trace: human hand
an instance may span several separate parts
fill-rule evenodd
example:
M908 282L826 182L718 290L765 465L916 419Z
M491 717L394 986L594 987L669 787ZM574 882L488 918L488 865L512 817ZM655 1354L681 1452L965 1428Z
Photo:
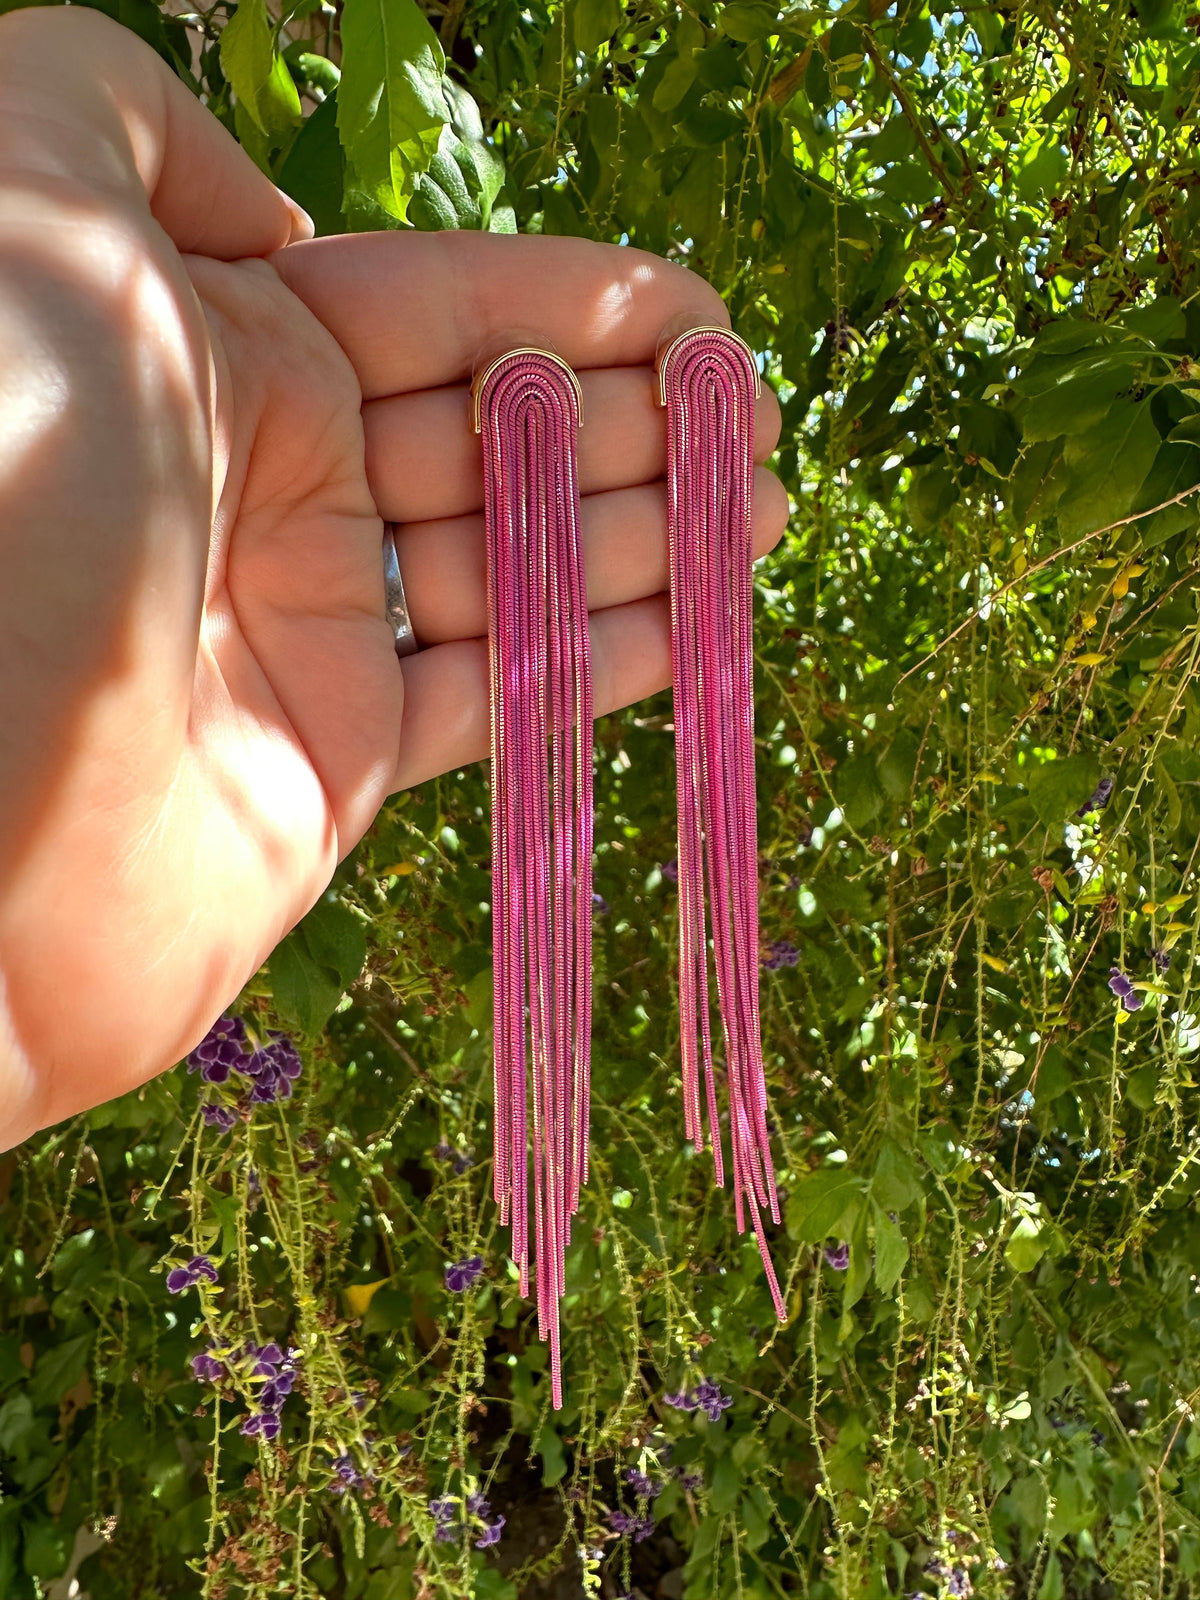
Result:
M510 329L537 330L580 372L585 400L579 467L598 713L669 683L663 420L653 403L650 364L661 327L681 311L726 321L719 297L694 275L640 252L567 239L392 233L302 242L305 223L148 48L99 14L74 8L14 12L0 21L0 335L6 351L0 401L14 421L0 454L0 1148L140 1084L183 1057L316 899L391 792L486 755L488 714L482 480L465 388L477 349ZM397 548L420 653L398 665L382 610L381 519L398 522ZM757 550L779 538L788 510L781 484L760 468L756 496ZM757 414L757 457L766 458L778 437L778 406L767 391Z

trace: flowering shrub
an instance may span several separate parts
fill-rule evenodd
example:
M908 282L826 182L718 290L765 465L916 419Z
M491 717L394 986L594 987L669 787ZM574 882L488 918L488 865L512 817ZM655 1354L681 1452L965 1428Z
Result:
M1168 0L1040 6L629 4L431 6L441 46L408 0L389 0L386 52L359 6L296 8L278 36L258 0L174 17L135 0L120 8L328 233L346 227L489 227L629 239L703 272L720 287L784 409L778 464L795 509L786 544L759 571L757 639L763 1027L784 1222L771 1239L790 1318L776 1325L755 1249L680 1131L673 749L669 695L598 725L593 1167L566 1257L563 1411L550 1409L545 1354L491 1203L490 859L486 773L475 769L394 798L323 898L186 1064L0 1160L0 1596L31 1600L68 1568L77 1529L90 1531L77 1581L92 1600L460 1599L649 1596L659 1599L1189 1600L1200 1588L1200 1230L1196 1119L1200 665L1196 487L1200 477L1200 117L1196 18Z

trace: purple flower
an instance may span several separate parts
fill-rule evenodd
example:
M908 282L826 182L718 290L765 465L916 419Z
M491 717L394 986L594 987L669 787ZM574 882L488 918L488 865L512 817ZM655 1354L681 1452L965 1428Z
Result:
M458 1523L443 1523L436 1526L435 1537L438 1542L457 1542L461 1536L462 1524Z
M673 884L677 884L679 873L678 863L677 859L673 858L661 867L661 875L667 881Z
M201 1107L201 1114L206 1126L215 1127L223 1131L229 1131L235 1124L238 1119L232 1110L222 1105L214 1103L204 1103Z
M784 939L770 943L761 958L761 964L765 969L774 971L784 967L797 967L799 959L798 948L791 942Z
M468 1495L466 1502L466 1509L471 1515L486 1519L490 1514L490 1504L486 1497L481 1493L476 1492Z
M191 1258L187 1265L173 1269L167 1274L166 1285L170 1293L177 1294L195 1286L202 1277L215 1285L219 1280L215 1266L206 1255L198 1255Z
M225 1366L209 1351L198 1353L191 1358L191 1366L194 1377L199 1381L218 1382L225 1372Z
M434 1157L439 1160L452 1162L455 1173L459 1176L468 1169L473 1163L470 1157L455 1149L443 1140L433 1150Z
M1103 777L1099 781L1093 793L1076 812L1076 817L1081 819L1094 812L1101 811L1106 808L1111 798L1115 785L1114 778Z
M245 1058L246 1031L244 1022L239 1018L223 1017L216 1022L202 1041L186 1058L189 1072L199 1071L203 1082L218 1084L226 1082L231 1070L240 1069L240 1064Z
M333 1486L336 1492L345 1492L345 1488L359 1488L364 1480L353 1459L347 1452L336 1458L332 1464L337 1482Z
M611 908L606 899L598 891L593 891L592 898L594 914L605 915L609 913Z
M828 1266L835 1271L846 1271L849 1265L850 1251L848 1242L842 1241L835 1246L825 1246L824 1251L824 1258Z
M1110 968L1108 986L1112 992L1120 1001L1126 1011L1132 1012L1141 1008L1144 1003L1143 997L1135 991L1131 981L1118 966Z
M281 1409L290 1391L291 1386L290 1381L285 1385L279 1380L273 1379L264 1384L257 1397L259 1404L263 1411L277 1412Z
M718 1385L706 1379L695 1389L695 1398L699 1407L703 1409L710 1421L717 1421L724 1410L733 1405L733 1397L723 1393Z
M457 1501L449 1496L439 1499L431 1499L428 1503L428 1510L436 1523L443 1524L453 1520L457 1510Z
M653 1517L648 1513L643 1516L614 1510L609 1516L610 1527L618 1534L632 1534L636 1543L652 1535L655 1525Z
M682 1467L675 1467L672 1472L685 1492L695 1492L704 1486L703 1473L691 1472Z
M446 1288L453 1292L461 1292L471 1287L484 1271L484 1257L477 1255L445 1268L444 1280Z
M254 1080L249 1099L254 1103L268 1103L291 1097L293 1082L300 1076L302 1065L299 1054L290 1038L278 1030L269 1030L270 1043L261 1046L242 1062L238 1070Z
M664 1394L664 1403L678 1409L689 1412L697 1410L701 1402L696 1398L695 1392L690 1390L669 1394Z
M961 1567L954 1567L950 1573L947 1591L948 1595L958 1597L970 1596L973 1591L971 1583L966 1569Z
M662 1492L663 1484L655 1481L646 1474L635 1468L629 1468L624 1473L625 1481L629 1483L639 1497L646 1498L655 1498Z
M481 1536L475 1540L475 1547L479 1549L485 1549L498 1543L500 1539L502 1530L507 1520L503 1515L499 1515L493 1523L485 1525Z
M281 1426L279 1415L271 1412L258 1412L247 1416L242 1422L240 1431L243 1436L249 1437L260 1436L265 1440L272 1440L278 1436Z
M1150 954L1155 967L1160 973L1164 973L1170 969L1172 958L1171 951L1161 947L1151 948Z

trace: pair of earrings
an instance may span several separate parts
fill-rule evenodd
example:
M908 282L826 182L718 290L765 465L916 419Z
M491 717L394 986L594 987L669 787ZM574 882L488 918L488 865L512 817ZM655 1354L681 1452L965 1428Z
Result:
M483 449L490 641L494 961L494 1193L526 1296L534 1277L540 1338L549 1339L553 1406L562 1404L559 1314L571 1220L588 1177L593 819L592 780L593 698L576 461L583 395L575 372L556 354L530 344L511 348L482 366L472 385L473 422ZM662 339L656 363L657 399L667 413L671 623L677 769L680 1022L685 1137L702 1148L705 1106L717 1185L725 1181L710 1012L709 945L723 1039L736 1222L743 1233L749 1210L778 1318L787 1314L764 1239L762 1212L779 1222L759 1027L757 877L751 616L753 414L760 381L753 354L742 340L724 328L701 325Z

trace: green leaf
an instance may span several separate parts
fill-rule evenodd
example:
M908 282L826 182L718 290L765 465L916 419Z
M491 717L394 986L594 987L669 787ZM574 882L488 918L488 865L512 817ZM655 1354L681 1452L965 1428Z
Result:
M281 1017L309 1036L318 1032L338 1004L343 991L341 983L331 970L315 963L300 932L293 932L278 945L269 958L268 968L275 1005Z
M876 1286L881 1294L889 1295L895 1287L909 1259L910 1249L908 1241L900 1228L876 1202L873 1207L875 1228L875 1253L874 1274Z
M1026 1273L1034 1270L1046 1252L1049 1242L1049 1236L1041 1218L1025 1212L1020 1216L1005 1246L1004 1257L1009 1266L1017 1273Z
M280 139L302 120L299 96L290 73L275 49L275 30L268 15L265 0L238 0L237 10L221 32L219 50L222 70L246 113L261 134Z
M334 91L308 117L293 143L280 171L278 182L280 188L304 208L313 220L316 237L323 237L342 233L342 201L345 177L345 160L336 128L337 97Z
M588 55L592 54L617 31L622 19L622 6L619 0L576 0L572 13L572 25L576 48Z
M93 1336L90 1332L43 1350L38 1353L28 1387L29 1396L35 1406L57 1404L69 1390L77 1384L85 1372Z
M362 920L339 900L335 889L329 888L298 926L313 961L335 974L343 990L355 981L361 972L366 956L366 932Z
M198 1179L198 1186L208 1206L220 1225L220 1239L219 1254L223 1257L235 1255L238 1243L238 1220L241 1209L241 1199L236 1191L225 1194L203 1179Z
M34 1427L34 1410L32 1401L27 1393L22 1392L15 1395L0 1406L0 1453L6 1453L24 1460L28 1452L29 1441Z
M786 1220L788 1236L800 1242L820 1243L832 1234L843 1231L845 1218L861 1204L863 1188L862 1180L843 1167L821 1169L802 1180L792 1190L787 1203Z
M367 195L389 216L403 222L419 175L427 170L438 150L442 127L450 118L442 83L446 63L440 42L415 0L346 0L341 21L343 56L338 98L337 124L347 159Z
M61 1576L69 1564L71 1544L67 1530L57 1522L42 1520L25 1529L23 1563L27 1574L47 1584Z
M542 1480L544 1486L550 1487L560 1482L566 1474L567 1465L562 1438L548 1420L541 1429L534 1447L543 1459Z
M1063 1600L1065 1589L1062 1568L1057 1553L1052 1552L1049 1556L1044 1574L1038 1588L1036 1600Z
M923 1192L920 1171L914 1159L890 1139L884 1140L876 1161L874 1178L870 1179L870 1195L886 1211L905 1211L920 1200Z
M1059 531L1068 538L1116 523L1129 512L1153 464L1161 441L1147 401L1117 400L1099 425L1067 441L1062 455L1066 479L1058 507Z
M1049 827L1064 821L1080 807L1094 790L1100 776L1098 762L1094 756L1078 755L1044 763L1031 771L1026 780L1030 800L1040 821Z
M878 813L883 803L883 793L875 757L868 751L858 751L838 766L836 774L836 796L848 824L857 831L864 829Z
M718 1459L711 1478L709 1488L709 1499L712 1509L721 1515L732 1511L737 1502L741 1488L741 1474L733 1452L727 1448Z
M859 1207L849 1237L850 1259L843 1282L843 1310L847 1311L859 1302L870 1281L872 1272L872 1264L868 1238L868 1215L866 1207Z
M765 38L777 31L779 12L777 7L768 0L731 0L722 9L717 19L720 30L728 37L739 42L749 43Z

